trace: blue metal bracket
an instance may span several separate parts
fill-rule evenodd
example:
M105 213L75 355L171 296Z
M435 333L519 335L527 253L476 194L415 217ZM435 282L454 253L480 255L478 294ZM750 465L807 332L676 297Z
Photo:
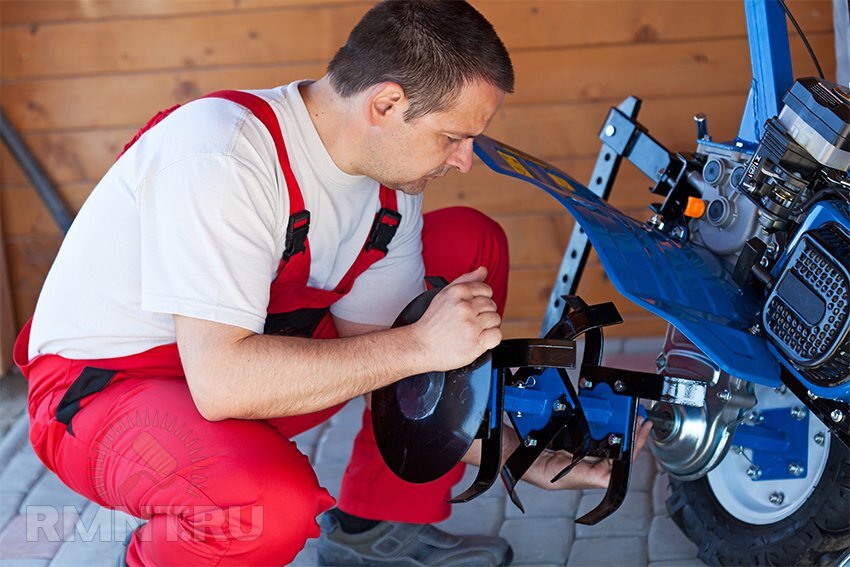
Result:
M738 134L738 141L757 144L762 137L764 124L768 119L777 115L782 106L781 98L792 85L793 78L787 26L783 9L778 0L744 0L752 69L752 83Z
M796 419L788 408L778 408L761 411L758 415L759 422L755 424L742 424L737 428L732 441L733 445L752 450L751 462L759 472L751 477L754 482L781 479L790 479L804 476L808 461L808 448L809 444L808 431L809 413L804 410L805 414L802 419ZM791 472L794 464L801 467L796 475Z

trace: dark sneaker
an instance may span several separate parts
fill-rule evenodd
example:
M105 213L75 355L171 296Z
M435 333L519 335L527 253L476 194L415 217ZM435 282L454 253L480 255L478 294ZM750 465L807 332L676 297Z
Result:
M318 545L319 564L323 566L346 566L379 565L383 567L499 567L510 565L513 555L512 549L504 538L489 536L459 536L447 533L430 525L384 522L362 533L350 534L343 531L336 517L330 512L320 516L321 534Z

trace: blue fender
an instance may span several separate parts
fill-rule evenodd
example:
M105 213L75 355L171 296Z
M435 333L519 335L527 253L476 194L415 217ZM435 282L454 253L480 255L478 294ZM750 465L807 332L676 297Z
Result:
M585 231L612 283L622 295L676 327L724 370L737 377L767 385L779 385L780 367L764 339L749 332L750 328L757 324L761 300L754 291L739 288L732 280L730 270L723 262L707 251L691 244L674 241L654 227L625 215L594 194L585 186L554 166L486 136L477 136L475 142L475 152L484 163L496 172L526 181L544 190L561 203Z

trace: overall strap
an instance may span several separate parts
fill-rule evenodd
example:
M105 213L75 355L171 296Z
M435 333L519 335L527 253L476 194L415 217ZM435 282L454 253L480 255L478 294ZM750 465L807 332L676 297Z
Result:
M287 273L292 280L307 283L310 269L310 254L307 236L309 231L310 213L305 208L304 200L290 163L277 116L269 103L260 97L247 92L232 90L224 90L212 93L202 98L222 98L243 106L253 113L261 122L271 135L276 149L279 164L283 173L289 198L290 214L288 222L284 252L278 267L278 276L288 264Z
M356 278L376 262L386 256L389 245L396 233L400 224L402 216L398 211L396 191L389 189L382 185L379 192L380 208L376 215L366 242L350 268L340 281L334 292L346 295L351 288Z

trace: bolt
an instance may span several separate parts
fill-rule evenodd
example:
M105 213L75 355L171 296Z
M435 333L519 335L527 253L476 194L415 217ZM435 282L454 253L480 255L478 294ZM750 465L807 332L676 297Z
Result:
M747 469L746 473L753 481L757 480L761 477L762 473L761 468L755 465L752 465Z
M623 392L626 390L626 386L622 381L618 380L616 380L614 384L614 387L615 391L619 392Z
M805 473L805 468L800 464L796 462L793 462L788 464L788 473L796 477L802 477Z
M728 389L724 389L721 391L717 392L716 397L717 395L717 398L723 401L728 403L732 398L732 395Z
M621 436L614 434L609 434L607 438L608 444L612 446L621 444L623 440Z
M818 432L818 433L814 435L814 441L817 445L822 446L825 444L825 434L822 432Z
M760 325L756 324L755 324L748 329L749 332L754 335L758 335L762 332L761 331Z
M844 420L844 413L839 409L835 409L831 412L830 416L831 420L836 423L839 423Z
M607 125L604 132L606 136L610 137L614 135L616 133L616 129L613 125L609 124L610 125Z
M522 412L518 411L516 413L516 418L522 418L523 416Z
M744 452L744 448L741 446L732 446L731 449L732 452L736 454L743 454Z
M524 445L527 447L535 447L537 444L537 440L531 437L527 437L524 441Z
M566 410L567 409L567 405L561 401L560 400L553 402L553 410L556 412L561 412Z
M787 386L784 384L779 384L781 385L776 388L775 387L775 391L781 395L785 395L787 391Z
M756 410L752 410L746 417L747 421L752 425L756 425L762 423L765 417Z
M778 506L782 504L784 501L785 496L783 492L772 492L769 496L769 501L773 504Z
M820 397L810 391L807 391L807 395L810 399L815 400L816 400Z
M791 416L796 420L801 421L805 419L807 415L807 410L802 407L796 406L791 409Z
M653 226L658 226L660 222L660 219L658 215L654 215L649 219L648 224L649 224Z
M759 262L760 266L764 267L768 267L770 263L770 259L764 255Z
M661 353L656 359L655 362L656 366L659 370L665 367L667 362L667 358L665 354Z
M685 236L685 231L684 227L678 226L673 229L671 233L672 238L676 239L677 240L683 240Z
M588 389L592 389L593 387L593 383L592 381L585 378L582 378L580 382L580 387L583 388Z

